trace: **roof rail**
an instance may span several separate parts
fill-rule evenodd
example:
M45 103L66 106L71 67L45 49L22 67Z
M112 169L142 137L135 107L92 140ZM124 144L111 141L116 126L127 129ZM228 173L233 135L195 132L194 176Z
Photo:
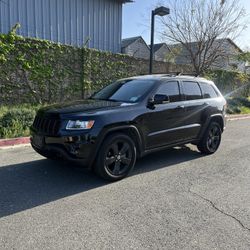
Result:
M169 72L168 75L174 76L178 76L182 74L183 73L178 71L176 72Z
M185 75L190 76L199 77L200 75L196 73L184 73L186 74L182 74Z
M182 76L180 75L185 76L190 76L199 77L200 75L196 73L190 73L176 72L168 72L170 73L163 75L166 76Z
M181 75L181 72L170 72L166 74L161 75L164 77L171 77Z

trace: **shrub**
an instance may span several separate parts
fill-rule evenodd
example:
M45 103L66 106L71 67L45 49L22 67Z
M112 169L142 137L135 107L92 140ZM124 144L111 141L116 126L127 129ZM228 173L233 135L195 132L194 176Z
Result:
M241 112L241 111L240 107L236 106L234 107L232 107L231 110L231 114L240 114Z
M250 108L248 107L241 107L241 114L250 114Z
M239 97L238 97L234 99L236 100L236 101L243 106L250 108L250 100L247 99L249 98Z
M248 98L240 97L234 97L236 98L231 98L227 100L228 107L227 109L227 113L230 114L236 114L245 113L249 113L250 105L250 100Z
M13 108L8 111L1 117L0 118L0 138L12 138L22 136L28 136L29 134L29 127L31 126L34 119L36 113L34 109L24 108Z
M7 106L0 106L0 120L2 116L9 110Z

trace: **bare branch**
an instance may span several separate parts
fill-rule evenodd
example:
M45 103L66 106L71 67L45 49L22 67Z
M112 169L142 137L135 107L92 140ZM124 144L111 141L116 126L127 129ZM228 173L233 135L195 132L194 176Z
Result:
M225 56L225 45L223 41L227 38L233 40L239 36L242 31L246 28L246 14L245 9L241 7L238 0L169 0L164 4L171 9L171 13L169 16L161 18L162 28L162 39L169 43L177 43L181 45L183 51L182 56L190 60L196 72L200 74L205 70L216 64L217 61Z

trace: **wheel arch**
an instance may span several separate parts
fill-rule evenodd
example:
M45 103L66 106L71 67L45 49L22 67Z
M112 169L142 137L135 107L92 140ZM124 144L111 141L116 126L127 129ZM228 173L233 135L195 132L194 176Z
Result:
M126 125L121 125L113 127L110 127L103 129L99 138L97 141L97 144L93 155L89 165L90 165L91 169L93 165L96 157L101 146L103 141L109 136L116 133L122 133L128 135L134 142L136 147L137 155L139 158L142 154L143 150L143 140L141 135L138 129L135 125L128 124Z
M214 114L208 117L203 125L203 127L198 137L198 141L201 140L204 134L209 126L211 122L216 122L220 125L222 133L224 130L224 125L225 127L224 119L222 114Z
M210 117L210 118L207 125L204 130L201 138L197 144L198 149L201 153L208 154L212 154L216 152L220 145L221 139L221 135L223 131L224 126L224 122L223 117L219 115L217 115ZM210 130L211 126L214 126L214 124L217 128L219 125L221 129L217 135L218 138L215 141L213 131L214 130ZM212 134L210 137L210 132L212 132Z
M216 122L220 125L222 133L224 130L224 120L222 115L220 114L215 114L217 115L212 115L210 118L210 120L208 124L208 125L212 122Z

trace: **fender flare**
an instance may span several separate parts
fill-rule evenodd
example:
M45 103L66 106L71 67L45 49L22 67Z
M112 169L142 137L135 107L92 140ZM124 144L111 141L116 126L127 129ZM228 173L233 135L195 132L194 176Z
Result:
M225 124L225 120L223 119L225 119L223 115L219 113L215 113L217 114L213 114L207 117L206 121L205 121L203 126L202 126L203 128L200 133L199 138L200 139L202 138L211 121L212 119L217 118L221 119L222 123L222 132L223 132Z
M129 129L132 130L135 135L137 140L136 143L138 145L136 145L139 151L139 156L141 156L144 147L144 143L141 134L136 126L131 124L126 124L128 125L120 125L115 127L111 127L103 128L103 129L100 133L96 141L96 146L92 156L89 163L89 167L92 168L92 167L102 143L106 136L107 138L108 134L121 131L125 131Z

